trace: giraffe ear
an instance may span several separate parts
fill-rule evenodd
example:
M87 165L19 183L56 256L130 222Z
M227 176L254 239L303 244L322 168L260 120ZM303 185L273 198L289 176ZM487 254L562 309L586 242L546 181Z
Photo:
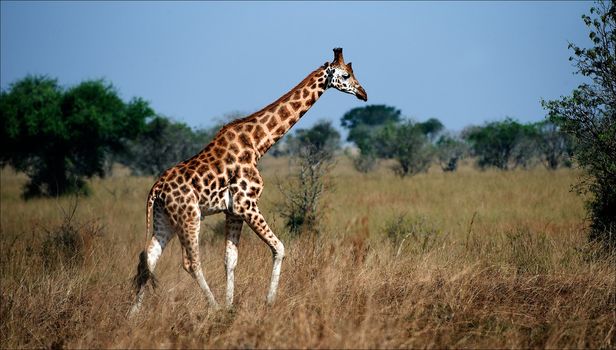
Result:
M336 64L339 65L344 64L344 62L342 52L342 48L335 48L333 49L334 53L334 59L332 63L332 64Z
M352 63L353 62L349 62L347 65L348 69L352 72L353 72Z

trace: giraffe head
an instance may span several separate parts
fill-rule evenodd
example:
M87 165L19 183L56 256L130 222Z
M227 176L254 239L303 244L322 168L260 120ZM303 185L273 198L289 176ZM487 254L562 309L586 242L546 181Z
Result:
M354 95L361 100L367 101L367 94L354 75L351 62L345 64L342 53L342 48L334 48L334 59L331 64L328 65L327 70L329 83L327 87L333 87L340 91Z

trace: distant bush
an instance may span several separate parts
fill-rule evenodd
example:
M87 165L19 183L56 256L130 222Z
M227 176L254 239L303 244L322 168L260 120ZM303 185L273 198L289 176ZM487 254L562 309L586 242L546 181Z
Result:
M436 148L436 157L442 170L446 172L452 172L457 170L458 162L465 156L468 151L468 145L462 140L450 135L442 135L435 144Z
M476 126L468 128L463 132L463 136L470 145L473 154L477 159L477 164L480 168L495 167L504 170L508 170L520 166L527 167L535 156L534 140L536 139L536 130L533 125L527 124L522 124L515 120L507 117L505 120L485 123L483 126Z
M393 169L396 174L402 177L416 174L427 171L434 157L434 147L428 138L422 124L408 120L400 124L389 124L382 128L375 136L375 141L379 146L379 153L377 153L380 157L393 159L397 162Z
M371 154L364 154L360 153L359 155L352 157L353 163L354 168L358 171L362 173L368 173L374 170L378 164L378 160L375 155Z
M574 146L572 137L562 131L558 125L548 120L544 120L535 124L538 132L538 137L537 142L539 158L546 168L554 170L560 167L572 167L572 162L573 150Z
M158 115L149 121L146 125L143 132L139 134L135 140L127 142L126 151L116 157L116 161L127 165L135 175L158 175L170 167L195 155L210 142L219 128L218 126L208 129L193 129L184 123L173 121L166 117Z

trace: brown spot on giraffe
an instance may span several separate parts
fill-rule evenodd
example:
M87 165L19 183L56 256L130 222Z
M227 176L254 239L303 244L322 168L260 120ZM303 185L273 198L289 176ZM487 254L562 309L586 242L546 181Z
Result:
M252 143L249 136L247 134L243 133L239 135L240 146L243 147L251 147L252 145Z
M275 119L278 119L274 116L272 116L269 123L266 124L266 127L271 130L271 129L275 128L278 124L278 120Z
M227 148L228 144L228 142L226 138L219 138L217 142L218 146L222 148Z
M274 135L278 137L282 136L286 132L287 128L285 125L281 125L274 131Z
M240 149L238 145L234 143L229 146L229 151L234 154L237 155L240 151Z
M295 112L301 108L302 104L301 102L291 102L291 106Z
M244 150L246 151L242 152L238 158L238 161L243 164L250 163L252 162L253 152L249 150Z
M291 114L285 105L281 105L278 111L279 116L280 116L282 121L284 121L288 119L291 115Z
M223 166L221 161L217 160L212 163L212 167L214 170L216 174L218 174L222 173L223 169Z
M297 89L299 90L294 91L293 96L293 100L297 100L301 99L301 89ZM287 102L286 100L285 102Z
M255 127L254 134L254 139L258 141L262 139L262 138L266 136L265 132L262 126L258 125Z

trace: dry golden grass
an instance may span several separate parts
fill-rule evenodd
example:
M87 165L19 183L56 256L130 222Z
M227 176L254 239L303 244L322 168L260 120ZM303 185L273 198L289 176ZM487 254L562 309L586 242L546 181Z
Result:
M144 200L154 179L119 176L93 181L93 196L81 198L71 224L80 240L72 241L57 234L74 198L21 200L18 192L26 178L7 169L1 172L0 348L51 346L121 348L131 347L300 348L401 348L420 347L487 348L502 347L613 348L616 343L616 302L614 258L599 255L585 242L583 200L569 190L578 173L571 170L490 171L480 172L467 166L452 175L435 171L406 179L398 179L385 168L365 176L354 171L344 157L339 160L331 179L334 189L323 198L328 210L322 219L320 236L289 237L285 232L283 219L276 215L276 204L282 199L275 182L284 180L288 165L285 159L265 158L262 166L266 187L260 206L287 248L277 302L272 308L264 305L271 267L270 250L245 228L236 273L236 307L230 311L211 311L196 284L181 268L179 243L175 239L164 252L156 271L160 287L147 294L142 312L134 319L125 318L133 296L131 281L144 242ZM202 232L202 258L205 274L219 301L224 297L223 239L217 225L223 216L206 217ZM409 237L395 234L410 232Z

